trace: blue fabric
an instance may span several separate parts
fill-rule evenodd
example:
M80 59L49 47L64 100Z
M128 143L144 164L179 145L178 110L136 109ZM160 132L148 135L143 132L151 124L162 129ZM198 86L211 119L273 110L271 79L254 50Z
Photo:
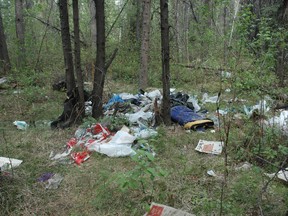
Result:
M170 114L172 121L177 122L181 125L185 125L186 123L191 122L198 120L202 120L206 118L204 118L198 114L196 113L192 110L185 106L175 106L171 108Z

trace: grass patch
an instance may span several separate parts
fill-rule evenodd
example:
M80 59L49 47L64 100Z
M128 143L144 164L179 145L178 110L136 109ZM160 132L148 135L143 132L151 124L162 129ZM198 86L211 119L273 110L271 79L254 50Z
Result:
M90 159L80 166L74 165L55 165L48 159L51 151L60 152L66 143L74 134L76 127L63 130L52 130L44 124L40 126L32 123L45 120L49 121L56 118L62 111L62 105L66 93L53 92L49 86L22 85L18 94L14 93L15 89L7 89L1 92L0 143L1 141L0 156L22 159L23 163L15 170L13 177L1 176L0 181L0 192L1 196L0 209L0 215L144 215L151 201L169 205L197 215L204 215L219 214L221 189L225 169L223 155L217 156L204 154L194 151L199 139L219 141L220 132L212 133L208 130L204 133L191 132L185 131L181 126L161 127L158 130L159 135L148 144L153 145L157 155L152 166L159 167L169 174L164 177L155 175L151 181L151 175L145 173L145 166L141 168L143 174L138 172L138 181L142 178L146 185L144 192L140 186L131 187L123 191L118 177L135 172L138 162L128 158L109 158L94 152ZM262 189L269 179L262 173L275 171L275 167L265 164L261 166L257 163L253 150L263 138L269 150L261 156L266 157L270 150L278 150L277 143L287 147L286 138L270 132L261 138L256 122L246 117L236 121L231 114L228 120L232 121L228 148L228 169L229 173L224 193L223 206L224 215L251 215L259 213L259 204L266 215L285 215L288 209L288 199L287 186L276 180L270 183L266 191L262 194ZM203 92L208 92L211 96L216 95L219 88L215 75L202 76L198 71L183 71L181 77L183 84L176 88L197 95L200 100ZM64 178L58 190L46 190L44 184L37 182L37 178L46 172L60 173ZM120 80L116 83L111 81L108 75L105 90L107 99L111 93L129 92L136 93L136 85L127 85ZM246 102L233 103L233 107L224 101L232 98L232 93L225 93L220 107L241 110ZM11 124L16 120L24 120L32 125L25 131L19 131ZM235 171L234 167L247 160L255 165L250 171ZM209 111L209 115L214 116L216 109L216 104L200 104ZM281 160L277 160L277 156L271 159L275 166L285 157L285 148L282 147ZM207 176L207 170L213 170L220 178ZM252 104L256 99L247 96L241 95ZM191 79L191 72L196 79Z

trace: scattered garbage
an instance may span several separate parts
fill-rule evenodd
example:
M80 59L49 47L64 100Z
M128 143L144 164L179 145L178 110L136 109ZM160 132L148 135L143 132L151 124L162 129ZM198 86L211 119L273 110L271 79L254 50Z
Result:
M114 94L112 98L110 99L106 105L104 105L104 109L106 110L110 108L112 106L117 103L124 103L124 101L119 95L115 94Z
M85 151L81 152L73 152L71 155L72 159L74 160L77 165L79 165L90 158L90 156L89 152Z
M128 133L128 132L121 130L120 130L113 136L111 140L107 143L92 142L87 148L90 151L95 151L106 155L110 157L119 157L132 156L136 154L136 152L131 148L133 143L136 138Z
M209 176L216 177L217 176L213 170L208 170L207 173Z
M144 128L146 129L136 128L134 131L134 136L137 138L143 139L147 139L151 137L155 136L159 133L156 130L152 129Z
M222 149L224 145L224 143L219 141L213 141L199 140L198 144L195 149L197 151L210 154L214 154L218 155L222 153Z
M202 102L203 104L208 103L217 103L217 102L219 99L218 95L209 97L208 94L209 93L204 93L202 97Z
M267 121L265 122L266 124L267 125L271 127L275 127L274 126L280 129L284 134L288 134L288 129L287 125L288 121L288 111L285 110L281 112L279 116L276 116L271 118Z
M92 115L92 101L86 101L85 104L85 115L88 116Z
M18 167L23 161L18 159L4 157L0 157L0 171L6 171L11 169L14 168Z
M50 178L47 181L47 185L44 187L47 189L57 189L60 185L62 181L65 178L61 176L61 175L57 173L55 174Z
M137 122L140 118L146 120L151 120L153 116L153 113L149 111L147 112L145 112L141 110L140 111L132 114L126 113L125 115L132 124L137 123Z
M251 163L250 165L250 163L246 161L247 162L245 162L241 164L236 167L235 168L236 171L246 171L250 169L251 169L252 165Z
M274 178L274 176L277 176L277 178L286 182L288 182L288 166L287 168L279 171L280 172L270 174L266 173L264 174L270 178Z
M37 177L37 181L40 182L46 182L47 181L55 175L52 173L43 173L38 179Z
M175 122L179 123L180 125L184 126L185 129L194 129L209 128L213 127L214 124L213 121L203 116L202 116L185 106L175 106L171 108L171 119Z
M201 108L198 103L197 97L195 96L189 96L189 99L187 101L188 103L192 103L194 108L194 111L197 112L200 110L201 110Z
M260 100L259 103L251 107L247 107L245 104L243 107L244 111L247 116L250 117L255 110L257 110L262 113L265 113L269 111L270 109L267 105L267 104L266 100Z
M14 121L13 124L18 128L16 129L22 130L26 130L27 129L29 125L24 121Z
M162 95L159 89L157 89L148 93L144 93L144 95L153 101L157 98L159 99L162 98Z
M144 216L194 216L196 215L185 212L181 210L176 209L169 206L164 205L160 204L159 204L152 202L150 206L150 209L148 213L144 214Z
M231 78L232 74L229 72L225 71L221 71L221 76L224 78Z
M3 77L1 78L0 79L0 84L4 84L3 83L7 82L7 77Z

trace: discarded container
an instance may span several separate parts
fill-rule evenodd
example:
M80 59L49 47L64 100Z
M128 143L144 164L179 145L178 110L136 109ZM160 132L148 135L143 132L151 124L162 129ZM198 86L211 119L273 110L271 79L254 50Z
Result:
M221 154L222 150L222 148L224 145L224 143L219 141L213 141L199 140L198 144L195 149L197 151L210 154L214 154L218 155Z
M22 130L26 130L27 129L29 125L24 121L14 121L13 124L18 128L16 129Z
M173 208L172 207L160 204L159 204L152 202L150 209L148 213L144 214L144 216L194 216L196 215L185 212L184 211Z

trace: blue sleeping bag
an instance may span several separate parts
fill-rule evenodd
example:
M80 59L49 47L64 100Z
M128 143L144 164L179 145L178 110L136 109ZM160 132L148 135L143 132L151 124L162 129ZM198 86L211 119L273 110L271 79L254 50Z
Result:
M173 108L172 106L170 113L172 121L176 122L183 126L184 126L185 129L198 129L202 128L213 127L214 123L213 121L202 116L196 113L192 110L185 106L174 106Z

